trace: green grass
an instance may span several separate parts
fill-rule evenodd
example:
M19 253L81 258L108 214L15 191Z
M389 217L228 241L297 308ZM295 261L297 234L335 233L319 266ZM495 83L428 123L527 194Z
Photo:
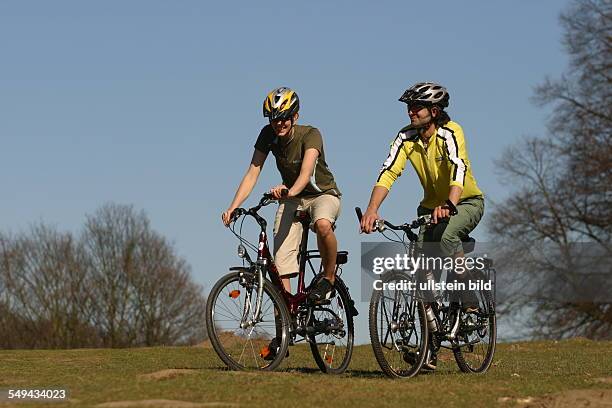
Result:
M302 346L290 348L291 355L276 373L228 372L211 348L184 347L125 349L36 350L0 350L0 389L65 387L70 391L71 402L53 403L54 407L92 406L109 401L162 399L208 403L229 403L245 406L287 407L300 405L326 407L390 406L499 407L514 406L516 398L537 397L566 390L587 389L612 389L612 383L600 380L612 376L612 342L599 342L577 339L563 342L528 342L499 345L491 369L485 375L469 375L460 373L450 353L446 352L437 371L406 380L392 380L385 377L379 368L368 345L356 347L349 370L341 376L326 376L317 370L308 348ZM165 379L152 379L141 376L165 369L191 369L195 371ZM41 403L18 403L19 407L41 407ZM508 402L498 402L503 397L513 398Z

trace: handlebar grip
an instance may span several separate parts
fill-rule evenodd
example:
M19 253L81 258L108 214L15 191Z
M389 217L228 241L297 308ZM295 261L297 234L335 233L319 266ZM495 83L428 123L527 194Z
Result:
M355 207L355 210L357 217L359 221L360 223L361 221L363 216L362 211L359 207Z
M264 193L263 196L266 199L272 200L276 200L276 197L271 193ZM281 190L281 198L284 198L288 196L289 190L285 188Z
M235 221L244 213L244 209L240 208L237 208L233 210L233 211L230 215L230 222L234 222Z

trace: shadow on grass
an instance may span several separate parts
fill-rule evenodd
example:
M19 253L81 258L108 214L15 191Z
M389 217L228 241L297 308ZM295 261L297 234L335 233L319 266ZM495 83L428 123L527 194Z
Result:
M195 367L191 369L212 372L223 372L239 374L251 374L255 373L260 374L264 374L268 373L273 374L294 374L315 375L328 376L319 369L310 367L297 367L281 368L274 371L256 371L258 370L242 371L231 370L226 367L220 366L218 367ZM342 377L371 378L388 378L380 370L353 370L349 369L344 373L338 376Z

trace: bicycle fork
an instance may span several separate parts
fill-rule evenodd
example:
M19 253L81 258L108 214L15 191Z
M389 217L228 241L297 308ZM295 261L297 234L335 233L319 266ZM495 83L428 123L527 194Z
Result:
M249 327L261 322L261 310L264 286L264 268L267 263L267 258L268 252L265 229L265 227L259 234L258 255L256 263L257 280L258 278L257 297L255 307L252 319L247 321L249 313L245 313L241 322L241 328ZM251 302L249 300L249 308Z
M263 274L263 269L260 264L256 267L257 273L258 284L257 291L257 297L254 309L252 314L250 313L252 305L251 291L247 291L247 299L245 303L245 309L241 320L240 327L244 329L251 327L260 322L261 322L261 310L263 294L264 279ZM249 319L250 315L253 318Z

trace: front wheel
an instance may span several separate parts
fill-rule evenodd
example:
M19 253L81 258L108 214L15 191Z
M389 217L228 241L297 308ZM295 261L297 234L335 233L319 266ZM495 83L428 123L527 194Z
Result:
M264 279L261 301L260 315L256 317L256 307L258 299L259 278L254 274L246 270L227 274L216 283L209 295L206 308L206 323L208 335L214 349L224 363L230 368L236 370L274 370L282 361L286 354L289 343L290 316L284 301L279 293L268 280Z
M429 332L426 319L424 303L418 298L414 290L395 290L397 284L410 282L411 277L400 271L391 271L381 276L382 290L374 290L370 301L369 316L369 327L371 343L375 357L384 373L393 378L408 378L417 374L421 368L427 355L428 340Z
M330 304L313 306L310 320L308 325L314 332L309 338L310 348L317 366L324 372L330 374L341 374L347 369L352 355L354 339L354 327L351 301L346 287L339 277L336 277L335 289L337 294L330 299Z

